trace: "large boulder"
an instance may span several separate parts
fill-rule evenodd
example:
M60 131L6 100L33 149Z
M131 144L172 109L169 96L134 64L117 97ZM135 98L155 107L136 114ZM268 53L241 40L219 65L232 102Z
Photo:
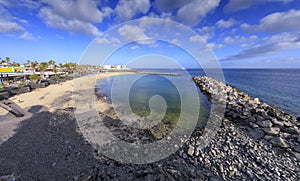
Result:
M31 83L27 85L30 87L31 91L32 90L40 88L45 88L46 87L46 83L44 82L40 83Z
M50 80L46 81L51 85L53 84L57 84L60 83L56 80Z
M280 132L280 128L274 127L266 127L268 128L263 128L263 130L266 134L274 136L272 135L278 135Z
M271 144L272 142L273 146L275 146L283 148L288 148L289 146L285 141L285 140L280 137L273 137L270 141Z
M2 91L4 92L0 92L0 100L7 99L8 99L10 94L9 93L8 91Z
M26 87L20 87L11 89L9 92L11 95L16 95L24 93L30 92L30 87L28 86L24 86Z

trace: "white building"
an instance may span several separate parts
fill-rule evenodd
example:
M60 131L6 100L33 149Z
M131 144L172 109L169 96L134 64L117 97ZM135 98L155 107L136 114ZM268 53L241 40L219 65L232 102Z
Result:
M112 66L110 65L103 65L103 69L111 69Z

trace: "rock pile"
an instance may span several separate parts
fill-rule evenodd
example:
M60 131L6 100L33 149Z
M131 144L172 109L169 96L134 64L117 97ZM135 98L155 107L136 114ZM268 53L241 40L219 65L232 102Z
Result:
M228 120L233 122L240 126L244 127L247 131L254 139L259 140L263 140L271 144L276 147L289 151L296 153L298 156L300 153L300 122L293 116L285 113L281 111L277 108L261 102L258 98L254 98L230 86L218 81L208 77L204 76L205 77L195 77L194 80L203 92L215 101L223 101L227 100L225 112L225 116Z
M282 112L276 108L260 102L258 98L254 98L228 85L207 77L195 77L194 80L203 93L207 95L213 104L226 104L225 113L222 124L217 133L208 145L204 149L200 138L205 130L200 126L195 129L192 135L182 148L179 148L177 152L162 160L153 163L136 165L117 162L106 157L99 152L95 151L95 157L99 160L96 166L85 170L74 179L77 180L273 180L300 180L299 133L299 118L298 120L292 116ZM122 126L118 126L120 122L117 118L109 117L113 115L110 111L100 113L100 116L106 119L105 124L109 129L121 139L130 142L138 142L157 141L155 134L150 136L138 131ZM142 139L138 139L141 135Z
M258 98L254 98L230 86L211 78L204 76L192 78L200 88L202 92L208 96L212 103L226 103L225 114L222 127L214 139L205 149L201 150L199 145L197 145L197 136L193 136L185 149L180 152L181 156L189 159L195 165L199 165L211 171L216 175L220 176L224 179L243 179L292 180L298 180L300 171L300 119L285 113L276 108L261 102Z

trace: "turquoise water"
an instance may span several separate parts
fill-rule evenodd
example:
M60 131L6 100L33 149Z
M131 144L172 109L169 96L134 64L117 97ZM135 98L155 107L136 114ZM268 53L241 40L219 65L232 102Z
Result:
M184 106L185 110L192 110L186 115L194 115L198 110L199 121L203 120L209 109L209 103L206 98L195 85L188 74L181 76L171 76L151 75L131 74L126 75L122 75L115 77L108 77L97 80L96 85L97 93L100 97L105 95L109 101L116 101L113 96L118 97L128 97L129 104L132 112L141 117L146 117L150 115L151 111L149 104L151 99L154 96L161 96L165 101L167 107L165 115L162 121L172 126L176 124L182 111L182 106ZM117 100L117 103L125 105L126 100ZM129 92L126 92L125 86L130 86ZM197 111L193 111L196 107ZM129 80L135 80L133 82ZM199 104L197 104L197 100Z
M270 105L278 107L282 110L297 117L300 116L300 69L225 69L223 71L226 84L227 83L254 97L258 97L262 101ZM202 69L188 69L187 71L181 70L160 70L147 70L150 71L173 73L179 73L183 76L167 76L166 79L158 75L148 75L133 84L130 95L130 105L136 113L142 116L149 114L149 107L148 105L150 97L157 94L165 97L168 103L169 113L177 114L180 110L180 104L181 104L178 92L174 86L168 79L178 82L187 90L194 89L190 84L191 83L190 76L206 75ZM97 81L96 85L99 94L104 94L110 99L111 87L114 77L108 77ZM199 98L201 105L206 111L209 110L210 104L202 93L198 89ZM135 76L133 75L123 75L124 80L126 80L128 76ZM126 84L126 81L121 82ZM122 92L122 89L118 91Z

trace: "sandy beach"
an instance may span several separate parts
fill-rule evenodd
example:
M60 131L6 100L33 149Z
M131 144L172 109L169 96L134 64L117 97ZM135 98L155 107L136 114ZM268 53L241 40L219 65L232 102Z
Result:
M79 82L83 82L81 83L86 84L81 87L86 87L86 85L92 86L97 79L99 79L110 76L114 76L123 73L105 73L94 76L91 76L78 78L74 80L67 81L59 84L51 85L45 88L38 89L31 92L26 93L15 96L9 99L16 103L27 112L24 117L17 118L10 114L7 114L7 111L1 108L0 109L0 144L12 137L19 125L22 121L31 117L32 113L27 111L34 106L42 106L42 110L41 108L38 112L45 111L53 112L58 109L63 109L71 107L74 107L74 103L72 100L72 92L74 85L74 81Z

